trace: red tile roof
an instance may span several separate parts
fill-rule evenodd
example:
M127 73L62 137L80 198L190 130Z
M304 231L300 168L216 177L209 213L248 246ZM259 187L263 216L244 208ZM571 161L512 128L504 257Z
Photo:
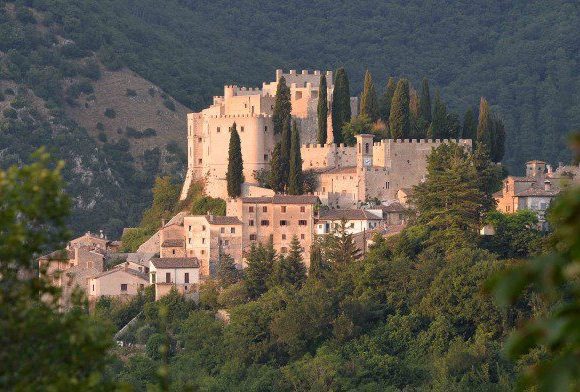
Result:
M211 224L222 225L241 225L242 223L237 217L229 216L228 216L207 215L206 217L207 221Z
M382 218L375 215L365 210L359 209L330 209L332 210L321 211L319 214L319 221L335 221L344 219L347 220L382 220Z
M243 197L242 200L243 203L270 204L317 204L321 202L318 197L314 195L286 195L278 194L271 197Z
M174 268L199 268L200 264L198 258L192 257L194 258L153 258L149 261L157 268L163 269Z
M182 239L167 239L166 241L165 239L161 245L161 247L184 247L185 245L185 241Z

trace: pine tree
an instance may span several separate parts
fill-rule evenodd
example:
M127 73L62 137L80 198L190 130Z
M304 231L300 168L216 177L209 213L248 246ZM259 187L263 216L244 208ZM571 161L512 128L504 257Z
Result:
M272 272L276 257L276 253L273 248L273 244L271 240L265 247L262 243L257 245L252 243L250 250L246 259L247 263L247 267L244 270L244 285L245 285L249 295L252 299L256 299L267 290L272 279Z
M334 268L340 268L340 266L351 263L360 257L360 252L356 245L352 234L348 233L345 220L342 220L333 233L325 238L323 245L323 252L330 265Z
M372 79L371 73L367 70L365 74L363 91L361 97L360 114L369 118L371 122L375 122L379 117L379 112L377 96L375 88Z
M288 185L288 193L292 195L299 195L303 193L302 161L300 146L300 135L295 121L294 120L292 130L292 135L289 167L290 165Z
M271 189L278 193L283 192L284 188L284 175L283 171L285 170L282 160L281 153L281 142L278 142L275 146L272 154L272 158L270 162L270 171L269 184Z
M422 82L422 87L419 106L419 118L424 121L425 124L429 124L432 120L431 101L428 79L424 78Z
M294 235L291 242L290 251L287 257L279 257L275 267L275 283L279 285L284 285L288 284L300 288L304 283L306 279L306 268L303 262L302 255L303 250L297 236Z
M395 90L396 86L393 78L389 76L385 91L382 95L379 100L379 111L380 117L387 126L389 125L389 118L391 107L391 105Z
M410 124L409 97L409 83L407 79L401 79L398 83L393 98L389 118L391 138L396 139L401 139L408 138L410 135L411 122Z
M477 131L477 143L484 143L488 147L488 151L491 151L492 145L492 120L488 102L485 98L481 97L480 101L479 116Z
M464 139L469 139L474 140L476 136L477 126L477 122L476 122L474 113L471 107L467 109L465 114L462 129L462 133L461 137Z
M275 101L272 118L274 127L274 134L276 135L282 133L284 129L284 125L288 123L288 128L290 127L291 115L291 95L290 90L286 83L285 78L281 77L278 82Z
M332 108L332 117L333 135L334 143L338 144L343 142L342 131L342 126L351 120L350 93L348 77L344 68L339 68L335 74Z
M439 90L436 90L434 101L433 115L431 127L430 131L431 133L430 138L440 139L445 138L447 134L447 110L445 105L441 99Z
M239 274L234 261L233 257L228 254L220 254L216 267L216 276L220 283L222 287L226 287L237 282L239 279Z
M323 279L328 271L330 270L330 266L325 262L320 241L316 240L311 246L310 255L310 264L308 272L308 277L314 279Z
M323 145L327 143L327 125L328 107L327 84L326 77L323 73L321 76L319 86L319 94L317 110L318 120L318 130L317 137L318 143Z
M235 122L230 129L230 138L228 156L228 167L226 176L228 196L235 199L241 195L241 186L244 181L243 166L243 162L241 150L241 143L239 135L236 128Z

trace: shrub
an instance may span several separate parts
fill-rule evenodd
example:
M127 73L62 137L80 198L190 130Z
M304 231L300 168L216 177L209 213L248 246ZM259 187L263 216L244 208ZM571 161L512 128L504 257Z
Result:
M28 23L32 24L36 23L36 20L32 12L32 11L27 8L23 7L17 7L15 15L18 20L23 23Z
M142 344L146 344L151 336L155 333L155 329L151 326L147 324L136 330L135 336L137 343Z
M85 77L93 80L97 80L101 78L101 73L99 65L96 61L92 60L88 60L85 65L81 66L79 70L79 74Z
M112 119L116 117L117 114L115 110L111 108L107 108L104 113L105 116Z
M104 132L100 132L98 135L98 140L104 143L108 142L107 141L107 137L105 133Z
M18 117L18 113L14 109L10 108L8 108L3 111L3 113L4 117L12 119L16 119Z
M104 131L105 128L103 123L99 122L96 125L96 129L100 131Z
M129 137L138 139L142 137L141 133L135 129L131 127L126 127L126 136Z
M126 96L131 97L136 97L137 95L137 94L136 90L132 89L127 89L126 92Z
M173 111L177 110L176 109L175 105L173 101L169 99L165 99L163 102L163 103L169 110Z
M15 95L15 93L13 89L11 88L6 88L4 91L5 94L8 95Z
M148 128L144 130L142 134L144 138L145 137L149 137L156 136L157 134L155 129L151 128Z
M152 359L157 360L161 359L162 355L162 349L167 350L166 344L166 338L162 334L156 333L151 335L147 341L146 346L146 351L148 356Z
M5 96L0 90L0 102L4 101L5 100Z

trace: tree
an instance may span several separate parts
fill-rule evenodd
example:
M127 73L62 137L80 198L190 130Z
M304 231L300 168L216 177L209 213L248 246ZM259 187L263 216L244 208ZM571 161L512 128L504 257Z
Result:
M281 142L278 142L275 146L272 154L272 158L270 162L271 169L269 173L269 180L270 188L277 193L283 192L284 188L284 172L285 168L284 163L282 159L281 152Z
M483 192L484 198L483 206L485 211L495 210L496 202L493 194L501 189L503 172L502 168L491 161L489 156L489 152L487 146L481 144L476 146L475 150L472 156L474 166L479 176L479 189Z
M478 125L476 134L477 138L477 143L483 143L488 147L488 151L491 151L492 147L492 119L490 110L489 105L487 101L484 97L481 97L480 101Z
M373 82L371 73L367 70L365 74L364 81L363 91L361 97L360 109L360 114L365 116L369 118L371 122L375 122L379 117L379 110L376 91Z
M322 145L327 143L327 127L328 107L327 84L326 78L325 74L321 74L319 86L319 93L317 110L318 120L318 126L317 139L318 143Z
M334 268L339 268L342 266L353 262L360 257L360 252L355 243L352 234L347 231L346 220L342 220L341 223L336 226L332 234L327 236L324 241L322 247L324 257L330 264Z
M407 79L401 79L398 83L393 97L389 119L391 138L396 139L403 139L409 137L411 128L409 106L409 83Z
M0 312L0 390L33 390L37 389L64 390L92 389L98 386L104 389L117 389L103 377L113 343L111 338L112 330L108 325L90 317L82 301L77 300L74 308L67 312L61 312L58 307L60 291L52 286L52 280L46 276L46 266L41 266L39 275L35 260L39 255L62 247L70 235L64 224L69 211L70 201L63 191L61 174L63 162L55 162L41 149L33 155L33 162L28 165L12 166L5 171L0 170Z
M343 140L344 144L350 146L354 146L356 142L355 136L359 134L374 134L376 139L380 140L385 138L383 134L378 134L373 127L373 125L369 118L365 115L360 115L352 118L350 122L344 124L342 130Z
M396 86L393 78L389 77L384 93L381 96L378 103L379 107L379 112L381 120L388 126L392 100L393 98Z
M501 162L505 152L505 142L506 134L505 127L501 119L496 116L493 116L492 121L492 137L491 154L491 158L493 162Z
M490 224L494 227L495 231L494 235L482 237L483 247L495 253L503 259L526 258L533 254L539 249L540 243L541 233L538 227L538 218L536 213L530 210L519 210L514 213L507 214L494 210L487 213L485 220L485 224Z
M326 272L330 270L330 266L325 262L323 255L321 243L318 239L311 245L310 256L310 264L308 272L308 277L315 279L323 279Z
M247 266L244 270L244 285L246 286L249 296L254 299L266 292L271 279L271 275L276 257L276 253L273 248L273 242L271 241L265 246L262 244L252 244L247 256Z
M281 180L282 185L282 189L287 189L289 177L290 164L291 150L292 138L292 134L289 122L284 124L282 132L280 154L280 160L281 170L278 174Z
M274 127L274 134L281 134L284 130L285 123L290 129L291 113L292 109L291 104L291 93L284 77L281 77L278 82L277 86L276 95L272 118Z
M351 120L350 93L348 77L344 68L339 68L335 74L332 108L332 117L333 135L334 143L338 144L343 142L342 132L341 131L343 125Z
M239 135L236 128L235 122L230 129L230 138L228 154L228 167L226 175L228 196L234 198L241 196L242 190L242 183L244 182L243 165L243 161L241 149L241 143Z
M283 285L288 284L300 288L306 280L306 268L303 262L302 255L303 250L297 236L294 234L290 246L290 251L287 257L282 256L278 258L275 267L275 280L278 285Z
M220 254L216 267L216 276L220 283L222 287L226 287L231 285L235 283L239 280L239 274L234 261L233 257L228 254Z
M431 123L432 119L431 104L431 100L429 88L429 83L427 78L424 78L422 82L422 86L419 107L419 118L426 124Z
M464 118L461 137L464 139L468 139L475 140L476 136L477 128L477 122L472 108L471 107L467 109Z
M436 139L442 139L447 137L447 110L445 105L441 99L439 90L437 89L435 93L432 124L431 124L429 137Z
M288 184L288 193L292 195L299 195L303 193L302 159L301 154L300 135L295 121L294 120L292 131L292 139L290 155L290 162L289 164L290 168Z

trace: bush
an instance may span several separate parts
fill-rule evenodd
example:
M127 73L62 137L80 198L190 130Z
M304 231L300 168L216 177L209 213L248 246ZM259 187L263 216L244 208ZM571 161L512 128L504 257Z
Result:
M140 344L147 344L148 341L151 336L155 333L155 329L151 326L147 324L143 326L139 328L138 328L135 334L136 342Z
M146 346L146 350L147 354L151 359L158 360L162 358L162 351L166 350L168 349L166 339L162 334L156 333L151 335L147 341Z
M97 80L101 78L101 73L99 65L96 61L92 60L88 60L85 65L81 66L79 70L79 74L85 77L93 80Z
M137 94L136 90L132 89L127 89L126 92L126 96L131 97L136 97L137 95Z
M135 129L131 127L126 127L126 136L129 137L133 138L138 139L142 137L141 133Z
M4 91L5 94L8 95L15 95L15 93L13 89L11 88L6 88Z
M152 88L149 88L148 92L151 97L155 97L156 93L156 90L155 89L151 87Z
M163 103L169 110L173 111L177 110L176 109L175 105L173 101L169 99L165 99L163 102Z
M99 122L96 125L96 129L100 131L104 131L105 128L103 123Z
M36 20L32 12L32 11L27 8L18 6L16 10L16 17L20 22L25 23L33 24L36 23Z
M4 118L5 117L11 119L15 119L18 117L18 113L14 109L10 108L8 108L3 111Z
M111 108L107 108L104 113L105 116L112 119L116 117L117 114L115 110Z
M0 102L4 101L5 100L5 96L0 90Z
M145 137L149 137L156 136L157 134L155 129L151 128L148 128L144 130L142 134L144 138Z
M104 143L106 143L108 139L107 138L106 134L104 132L100 132L98 135L98 140Z

